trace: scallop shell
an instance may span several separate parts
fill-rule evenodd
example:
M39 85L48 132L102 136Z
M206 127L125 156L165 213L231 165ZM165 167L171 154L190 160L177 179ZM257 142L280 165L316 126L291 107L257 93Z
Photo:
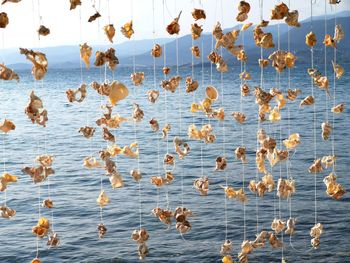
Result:
M206 97L212 101L216 101L218 98L218 94L219 96L217 89L213 86L207 86L206 89Z
M128 96L129 92L127 87L122 83L118 81L113 81L111 85L111 88L109 94L109 100L112 105L116 105L118 101L120 101L124 99Z

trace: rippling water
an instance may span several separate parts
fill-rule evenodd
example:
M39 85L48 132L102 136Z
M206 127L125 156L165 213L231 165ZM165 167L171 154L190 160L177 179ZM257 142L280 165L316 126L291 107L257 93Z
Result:
M108 180L101 170L87 170L82 167L82 159L101 150L107 144L102 140L100 129L96 132L91 144L77 130L86 124L95 125L94 121L103 113L99 108L106 100L89 88L87 100L81 104L68 104L64 90L77 87L80 83L80 70L50 70L42 83L34 83L29 71L18 71L22 78L20 83L0 82L0 116L13 120L17 126L16 130L3 138L5 142L5 152L6 170L19 176L19 182L10 186L7 192L7 204L18 211L12 220L0 219L0 262L28 262L36 255L36 239L31 230L38 218L38 194L40 190L42 200L48 196L47 182L40 187L32 183L29 177L20 171L23 166L31 166L36 155L47 152L55 156L54 168L57 173L50 177L51 195L55 203L53 228L61 236L61 244L58 248L47 249L45 241L39 239L40 258L45 262L137 262L137 246L130 238L131 232L139 226L139 201L138 186L129 175L130 170L137 167L136 160L118 156L117 165L125 181L125 188L112 190ZM223 153L223 136L222 123L211 121L218 139L216 143L208 145L195 141L190 141L191 153L186 159L176 163L174 183L158 191L149 181L150 176L163 175L163 168L157 169L157 138L148 125L148 121L153 117L159 120L161 127L165 124L164 92L154 106L147 101L146 91L153 87L152 68L137 68L146 72L146 80L143 86L132 89L129 78L132 69L119 68L114 77L130 86L131 95L117 106L114 111L125 117L131 115L132 101L138 102L146 114L144 120L137 124L137 136L140 147L140 168L142 172L142 224L150 232L148 262L220 262L219 249L225 238L225 223L224 194L220 186L228 177L228 183L236 188L242 185L242 166L234 157L234 149L241 144L242 129L230 116L231 111L240 111L239 78L240 65L236 65L233 70L223 76L224 104L227 117L225 123L225 148L229 164L225 172L214 172L215 158ZM323 178L329 171L317 175L317 220L325 225L319 250L310 250L309 229L314 225L314 178L306 170L313 160L312 127L312 108L298 109L299 100L290 105L290 133L299 132L303 140L292 159L292 176L296 179L297 193L292 197L291 214L297 218L296 234L290 243L289 237L285 237L284 257L291 262L350 262L349 195L340 201L335 201L326 196ZM169 140L169 149L173 152L172 137L179 134L185 139L188 125L193 122L198 125L209 122L201 113L193 115L188 111L191 101L203 99L205 86L210 84L210 68L205 68L204 83L193 96L184 92L184 81L181 85L181 91L167 96L168 121L173 125ZM258 200L246 189L249 199L246 208L246 233L248 240L255 237L258 216L258 229L269 229L274 216L280 214L283 219L289 219L289 202L283 199L280 203L273 192ZM349 143L349 111L347 107L343 114L335 116L335 131L338 181L350 190L350 180L348 174L350 152ZM190 219L193 229L182 238L173 225L170 230L151 214L151 209L157 206L157 198L161 207L169 206L172 210L182 203L195 213ZM257 128L256 105L252 96L243 99L243 111L248 115L248 122L243 127L244 143L247 147L249 163L245 166L245 185L256 176L254 163L255 136ZM244 237L243 205L233 200L227 200L228 237L233 241L235 256ZM32 124L24 113L29 93L33 89L42 99L49 113L49 121L46 129ZM325 93L315 87L317 112L317 156L331 155L331 142L322 141L320 124L326 117L325 110L326 100ZM100 190L100 178L102 174L103 186L112 202L103 210L103 220L108 229L105 239L98 240L96 226L100 221L99 208L95 203ZM310 94L310 80L306 73L306 68L300 66L292 71L292 87L303 89L300 99ZM250 262L281 262L282 249L273 250L268 246L249 255ZM277 139L288 137L287 118L287 109L282 112L283 121L278 124L262 124L266 131ZM210 191L208 196L202 197L192 187L193 180L202 175L201 162L201 146L203 161L203 173L210 179ZM134 141L133 123L124 123L115 132L118 144L124 146ZM349 74L337 82L336 101L348 104L350 96L348 90ZM99 70L84 71L83 79L87 83L104 80L103 72ZM265 76L265 90L275 86L275 71L269 68ZM273 168L274 179L287 176L285 162ZM281 78L281 90L287 90L287 73L282 73ZM220 76L214 69L213 84L220 90ZM259 72L253 72L250 86L258 85ZM166 152L166 142L162 140L160 144L160 160ZM191 74L191 67L181 67L180 74L184 76ZM201 80L201 68L194 68L194 77ZM50 218L50 212L42 208L42 215ZM157 86L162 76L157 74ZM183 178L183 195L181 191L181 178ZM328 109L330 121L333 116ZM180 132L180 111L182 116ZM4 192L0 197L4 201Z

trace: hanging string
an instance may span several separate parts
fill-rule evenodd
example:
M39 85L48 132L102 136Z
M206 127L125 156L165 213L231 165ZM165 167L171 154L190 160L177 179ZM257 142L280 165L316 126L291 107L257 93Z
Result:
M201 85L204 89L204 41L202 36L201 41ZM199 144L201 145L200 150L201 169L201 175L202 177L204 176L204 172L203 155L203 144ZM203 119L202 117L201 126L205 125L204 124ZM200 3L202 8L204 9L202 3ZM213 39L213 36L212 37Z
M332 119L332 125L333 129L332 134L332 155L335 156L335 115L333 112ZM336 106L336 73L334 70L333 75L333 107ZM332 5L334 6L334 26L338 25L337 24L337 18L336 5ZM335 65L337 62L337 50L338 49L334 48L333 58ZM336 171L336 159L332 167L332 171L335 173Z
M324 0L324 35L328 34L327 33L327 0ZM327 76L327 47L325 43L324 45L324 76L328 77ZM328 98L327 89L325 92L325 98L326 96L325 103L325 112L326 122L328 122Z
M6 149L5 151L6 146L4 145L6 145L5 141L6 133L4 133L3 136L3 142L2 140L3 144L3 173L7 172L6 171ZM6 208L7 198L7 189L5 189L4 192L4 205ZM6 118L6 112L5 114L5 120Z

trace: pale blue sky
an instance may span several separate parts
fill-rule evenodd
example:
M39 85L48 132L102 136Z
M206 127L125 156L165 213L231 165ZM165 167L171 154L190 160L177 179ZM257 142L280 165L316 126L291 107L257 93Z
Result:
M126 40L121 34L118 28L133 17L134 21L135 39L152 38L153 17L152 13L152 0L95 0L97 8L99 8L102 18L92 23L87 22L88 17L94 13L92 6L93 0L82 0L83 5L70 12L69 7L69 0L40 0L40 11L44 24L51 29L51 35L43 37L39 44L36 32L39 24L38 19L38 0L22 0L19 4L8 3L0 7L4 11L8 13L10 20L10 24L0 35L3 39L2 47L13 47L52 46L76 44L80 43L80 11L82 19L82 41L91 44L109 44L101 28L108 23L108 6L109 4L110 22L114 24L117 30L115 38L116 44ZM191 13L193 7L204 8L207 13L207 20L197 22L203 25L204 31L211 31L215 21L221 21L224 28L236 25L237 5L240 0L166 0L165 17L165 23L169 23L179 10L183 11L180 22L181 27L180 36L190 32L190 24L194 22ZM156 37L168 37L163 20L163 0L155 0L155 25ZM300 10L300 21L310 16L309 0L291 0L290 8ZM259 21L259 0L250 0L251 8L248 21L255 23ZM279 0L264 0L264 18L268 19L270 11ZM326 0L317 0L314 9L314 15L322 15L324 11L324 4ZM337 11L350 10L350 0L343 0L341 4L337 5ZM327 4L329 16L333 14L333 10ZM33 2L34 4L34 22L33 19Z

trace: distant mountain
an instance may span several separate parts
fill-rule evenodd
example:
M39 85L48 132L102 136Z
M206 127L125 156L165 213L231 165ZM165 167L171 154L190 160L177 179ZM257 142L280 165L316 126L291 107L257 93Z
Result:
M138 66L148 66L153 65L153 60L150 53L153 43L153 39L148 39L131 42L127 41L118 45L114 45L121 66L131 66L133 62L132 53L134 48L135 56L135 61ZM176 65L176 42L178 42L178 49L179 55L178 59L179 65L186 65L191 64L192 58L190 49L192 45L192 40L191 35L187 35L177 38L168 38L156 39L155 42L162 45L166 42L166 49L162 51L166 54L167 65ZM72 68L79 67L79 46L60 46L56 47L39 48L46 54L51 68ZM298 63L308 62L310 57L310 51L305 42L305 36L310 30L310 18L301 22L301 27L297 28L294 27L290 29L290 46L292 51L298 58ZM337 57L339 62L345 61L350 62L350 26L350 11L337 12L337 23L342 25L345 33L345 37L338 45L338 49L341 55ZM322 63L323 59L322 53L324 49L323 43L324 31L324 16L319 16L313 18L313 30L317 36L317 44L314 49L315 59L315 63ZM280 34L280 48L287 50L287 42L288 26L283 23L269 26L263 30L272 33L274 38L275 49L264 50L264 57L266 57L277 48L278 27ZM254 25L244 32L245 36L245 48L249 58L249 62L255 63L260 56L260 48L257 47L253 39L253 31ZM6 64L15 69L27 67L25 57L19 54L18 50L10 49L1 52ZM211 33L204 33L199 40L194 41L194 45L203 46L205 56L212 51L212 38ZM327 21L328 34L334 35L334 17L330 14ZM236 59L225 50L223 50L223 56L228 64L237 63ZM94 50L106 50L109 46L93 46ZM163 57L156 59L157 66L163 65ZM239 28L239 26L223 30L226 32ZM329 57L331 57L333 49L328 47ZM195 64L201 63L201 59L194 59ZM240 36L237 44L241 43ZM209 63L206 57L204 62Z

